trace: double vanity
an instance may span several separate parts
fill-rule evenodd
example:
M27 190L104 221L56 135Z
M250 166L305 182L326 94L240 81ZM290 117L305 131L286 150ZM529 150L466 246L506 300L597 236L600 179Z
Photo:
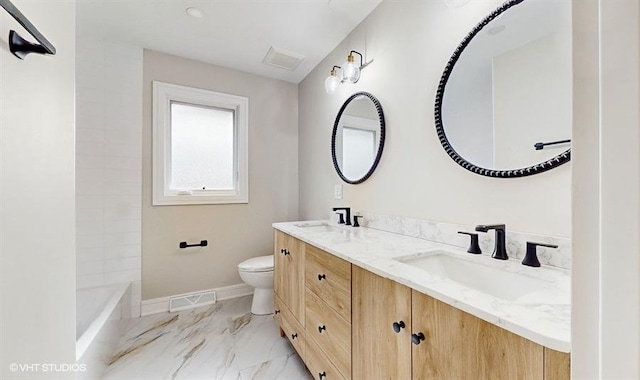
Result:
M275 317L280 325L282 335L287 337L316 379L492 379L570 379L570 273L566 270L549 266L533 267L521 265L521 259L494 260L490 254L472 255L459 247L364 227L356 228L320 222L275 223Z

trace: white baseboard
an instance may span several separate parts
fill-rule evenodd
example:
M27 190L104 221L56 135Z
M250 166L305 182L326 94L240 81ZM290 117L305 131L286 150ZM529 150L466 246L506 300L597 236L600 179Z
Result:
M190 293L179 294L166 297L144 300L141 303L141 316L143 316L160 313L167 312L169 311L169 302L171 298L176 297L193 295L194 294L209 291L216 291L216 300L220 301L252 294L253 292L253 288L246 284L238 284L229 286L212 289L202 290Z

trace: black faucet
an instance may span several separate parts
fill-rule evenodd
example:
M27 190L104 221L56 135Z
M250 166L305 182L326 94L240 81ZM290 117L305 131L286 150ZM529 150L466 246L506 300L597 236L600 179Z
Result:
M495 231L495 247L491 257L496 259L505 260L509 259L506 249L506 226L503 224L496 224L492 225L479 225L475 227L475 230L479 232L487 232L492 229L496 230Z
M552 248L558 248L558 245L556 245L541 243L531 242L527 241L526 246L526 254L522 262L523 266L524 265L535 267L540 267L541 265L537 257L537 246Z
M348 207L337 207L339 208L334 208L331 210L335 211L339 211L344 210L345 212L345 216L346 222L343 224L350 225L351 225L351 219L350 208ZM342 224L341 222L340 224Z

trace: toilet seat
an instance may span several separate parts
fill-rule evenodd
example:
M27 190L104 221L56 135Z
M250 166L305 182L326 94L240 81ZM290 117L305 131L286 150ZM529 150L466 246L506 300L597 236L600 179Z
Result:
M238 266L239 271L248 272L268 272L274 270L274 255L267 255L266 256L254 257L241 262Z

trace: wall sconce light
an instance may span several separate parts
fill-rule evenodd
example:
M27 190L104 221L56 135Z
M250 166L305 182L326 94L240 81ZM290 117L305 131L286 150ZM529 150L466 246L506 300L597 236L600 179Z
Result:
M340 69L342 72L342 68L340 66L336 66L334 65L330 73L330 76L327 77L324 84L326 92L329 94L333 93L337 87L342 81L342 75L338 76L338 74L336 70L336 68Z
M361 53L351 50L347 58L347 60L342 66L333 66L330 74L325 81L325 91L330 94L333 93L340 83L356 83L360 77L361 70L371 63L373 60L363 63L363 57ZM358 65L355 61L354 53L360 57L360 64ZM340 74L336 69L340 69Z

